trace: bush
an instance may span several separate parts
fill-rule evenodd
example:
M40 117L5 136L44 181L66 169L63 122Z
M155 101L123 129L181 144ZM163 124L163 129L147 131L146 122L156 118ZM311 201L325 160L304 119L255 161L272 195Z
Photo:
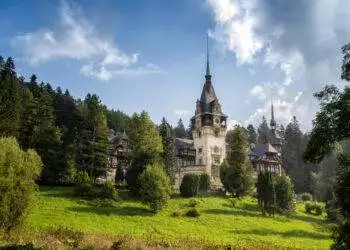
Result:
M189 203L188 202L188 207L192 207L192 208L196 207L199 203L200 202L194 199L191 199Z
M90 197L95 196L95 192L94 187L92 184L88 183L81 183L83 184L79 184L74 188L74 192L75 196L84 197Z
M293 197L294 197L293 185L290 179L287 175L284 175L280 176L275 176L275 182L276 202L276 208L279 213L288 214L290 214L294 212L295 208L294 201Z
M321 204L314 202L316 203L307 202L305 205L305 209L306 213L317 215L321 215L322 213L322 209L323 211Z
M311 201L312 199L312 195L309 193L303 193L301 196L302 201Z
M180 192L182 197L194 197L198 195L199 185L199 176L195 174L185 174L182 180L180 187Z
M24 244L18 245L20 244L14 244L2 246L1 245L0 250L42 250L44 249L40 247L36 247L31 243L27 244L22 245Z
M76 183L79 184L88 184L92 183L90 178L87 172L85 171L80 171L82 172L78 172L76 175Z
M171 214L173 218L174 217L180 217L181 216L181 212L177 211L175 211Z
M0 229L3 229L7 237L9 237L11 231L17 226L19 226L26 212L33 194L37 191L35 181L40 176L42 163L40 158L34 150L22 151L15 138L0 138L0 219Z
M141 185L140 192L142 200L148 204L153 212L156 212L163 208L167 203L170 197L172 189L171 190L170 180L162 165L155 164L153 165L148 165L142 173L140 177L140 181Z
M206 173L201 173L199 177L199 191L203 193L207 193L207 192L210 188L210 176Z
M189 217L199 217L200 215L199 211L195 208L191 208L193 209L188 210L185 215Z
M98 196L101 198L107 199L111 199L116 200L118 196L117 191L112 181L106 181L102 186Z

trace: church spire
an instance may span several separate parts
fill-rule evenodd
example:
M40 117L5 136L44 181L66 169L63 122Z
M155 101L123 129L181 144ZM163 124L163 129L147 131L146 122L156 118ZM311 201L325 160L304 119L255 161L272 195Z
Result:
M207 42L206 46L207 44L206 51L206 73L205 77L207 80L211 80L210 68L209 57L209 38L207 33L207 37L206 42Z
M271 129L275 130L276 128L276 122L274 116L274 109L272 101L271 103L271 118L270 125Z

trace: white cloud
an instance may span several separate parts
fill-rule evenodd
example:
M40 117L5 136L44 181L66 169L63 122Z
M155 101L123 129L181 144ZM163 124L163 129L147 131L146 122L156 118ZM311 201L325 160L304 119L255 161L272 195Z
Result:
M210 33L217 41L224 45L224 49L226 50L235 52L237 60L240 64L253 62L254 56L264 47L264 40L258 36L254 29L258 26L258 21L253 14L256 10L255 0L248 1L240 0L242 1L224 0L208 0L208 4L212 9L214 13L214 17L216 22L216 26L214 31Z
M229 120L227 123L227 128L228 130L233 129L233 127L237 125L241 126L241 123L239 121L235 120L231 119L233 120Z
M178 110L174 110L174 114L178 117L181 117L186 116L190 114L190 111L188 110L176 109Z
M276 97L280 97L285 95L285 86L275 83L265 83L263 84L256 85L250 90L250 94L255 97L261 100L271 100L275 98Z
M13 46L23 51L24 57L30 64L35 65L51 60L60 59L74 59L84 62L80 72L87 76L95 77L101 80L108 80L114 75L133 72L152 73L159 73L148 68L133 68L139 61L139 53L126 53L122 51L115 45L113 41L102 37L91 23L83 17L75 5L75 8L65 1L61 1L61 7L59 11L59 23L52 29L48 28L44 28L37 31L14 37L12 41Z

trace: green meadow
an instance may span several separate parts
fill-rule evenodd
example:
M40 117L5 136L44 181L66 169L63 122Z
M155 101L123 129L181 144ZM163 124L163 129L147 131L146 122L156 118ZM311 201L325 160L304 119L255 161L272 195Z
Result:
M216 196L212 196L196 198L198 202L197 208L200 213L200 217L194 218L187 217L183 214L190 209L188 204L192 199L178 198L172 198L166 208L157 214L150 213L147 206L122 194L121 197L126 196L117 201L87 200L74 197L72 187L41 187L39 195L31 207L25 222L25 228L38 234L46 232L55 228L66 228L82 232L89 237L88 243L99 249L99 242L104 238L111 242L121 237L145 241L149 244L161 242L163 247L188 248L202 247L213 248L223 248L229 246L252 249L327 249L331 245L330 226L326 224L324 215L320 216L315 216L304 213L304 204L297 204L297 213L292 216L275 215L274 217L265 217L259 212L255 198L247 197L234 203L232 199Z

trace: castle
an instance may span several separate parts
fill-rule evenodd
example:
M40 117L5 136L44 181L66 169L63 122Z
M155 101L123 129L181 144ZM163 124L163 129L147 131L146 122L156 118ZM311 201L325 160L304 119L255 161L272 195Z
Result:
M226 140L227 124L227 116L222 113L221 106L213 88L209 62L208 49L207 47L207 55L205 81L200 98L196 103L195 115L191 118L192 136L192 140L188 139L178 138L174 138L175 146L176 165L175 178L175 187L179 187L183 176L188 173L207 173L210 177L211 184L212 188L221 187L220 174L220 166L226 156L227 148ZM271 117L269 141L261 145L251 145L247 153L255 171L254 176L256 179L258 171L268 171L278 175L282 174L281 157L282 141L276 132L276 122L274 118L274 114L273 105L271 105Z

